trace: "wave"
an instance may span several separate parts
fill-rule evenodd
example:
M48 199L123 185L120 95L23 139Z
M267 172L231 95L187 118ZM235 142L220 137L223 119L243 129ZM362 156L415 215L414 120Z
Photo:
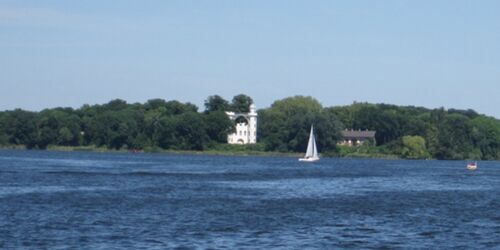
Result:
M82 171L74 171L64 170L62 171L44 171L41 173L45 174L64 175L113 175L116 173L108 172L100 172Z
M80 171L63 170L59 171L43 171L42 173L46 174L61 175L93 175L91 176L100 175L112 175L135 176L217 176L234 177L238 177L247 176L248 174L241 173L218 171L220 172L212 172L190 171L131 171L127 172L117 171L116 172L110 171L102 172L104 171Z
M5 174L11 174L20 173L18 171L6 170L0 170L0 173Z
M55 193L72 192L87 192L102 191L106 191L113 190L113 188L106 186L99 186L93 187L83 186L79 187L57 186L40 186L28 187L0 187L0 198L8 196L16 195L37 194Z

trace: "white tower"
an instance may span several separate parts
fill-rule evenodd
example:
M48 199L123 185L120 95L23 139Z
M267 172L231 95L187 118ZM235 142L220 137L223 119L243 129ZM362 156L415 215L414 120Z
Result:
M249 133L248 143L251 144L255 144L257 141L257 117L258 115L256 111L256 106L253 104L251 104L250 107L250 111L247 115L248 119Z
M236 123L236 132L228 135L228 144L255 144L257 141L257 115L256 108L254 104L249 107L251 112L247 113L243 113L227 112L226 113L232 121L235 121L239 118L243 118L245 122L240 122Z

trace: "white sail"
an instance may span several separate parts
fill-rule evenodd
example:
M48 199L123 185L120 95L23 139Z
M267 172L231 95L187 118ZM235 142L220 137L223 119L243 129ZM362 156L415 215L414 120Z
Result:
M319 158L316 144L313 127L312 125L311 128L308 144L305 156L303 157L305 158L300 158L299 161L315 161L319 160Z

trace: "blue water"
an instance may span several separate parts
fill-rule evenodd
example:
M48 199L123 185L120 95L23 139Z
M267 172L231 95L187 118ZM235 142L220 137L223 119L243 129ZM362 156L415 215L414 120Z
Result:
M500 249L500 162L479 162L478 171L467 171L465 161L404 161L364 159L323 159L317 163L299 163L295 158L277 157L239 157L183 155L24 151L0 151L0 249L169 249L337 249L341 248L386 249Z

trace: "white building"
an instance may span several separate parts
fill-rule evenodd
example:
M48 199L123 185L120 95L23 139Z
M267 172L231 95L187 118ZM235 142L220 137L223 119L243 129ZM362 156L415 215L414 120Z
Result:
M255 144L257 141L257 118L258 114L256 112L256 108L253 103L250 107L250 113L244 113L226 112L226 113L232 121L236 122L236 132L228 135L228 144Z

